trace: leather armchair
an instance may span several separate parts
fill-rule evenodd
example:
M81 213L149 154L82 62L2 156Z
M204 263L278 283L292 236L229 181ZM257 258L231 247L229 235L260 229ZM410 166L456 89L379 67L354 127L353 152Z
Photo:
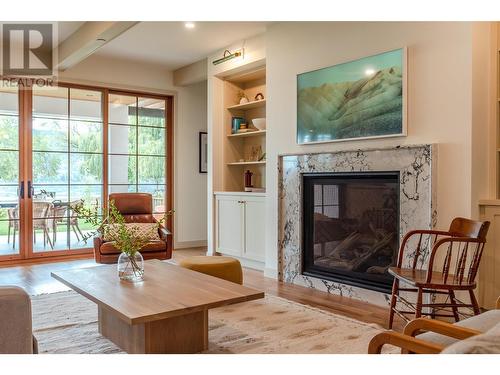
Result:
M29 296L22 288L14 286L0 286L0 354L30 354L37 353L37 342L32 333L32 322L31 301Z
M127 223L155 223L157 221L153 215L152 200L152 195L145 193L114 193L109 195L109 200L114 201L114 205L123 216ZM160 240L156 241L152 241L141 249L141 253L144 259L170 259L172 255L171 236L169 231L164 227L160 225L159 232ZM98 263L116 263L120 254L120 250L116 249L112 242L107 242L100 236L94 238L94 249L95 261Z

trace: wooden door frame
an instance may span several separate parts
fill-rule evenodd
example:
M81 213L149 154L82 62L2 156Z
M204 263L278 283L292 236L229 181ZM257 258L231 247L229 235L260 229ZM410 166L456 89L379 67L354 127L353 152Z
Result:
M31 88L23 88L18 91L19 109L19 185L23 180L25 187L25 199L19 199L20 222L19 239L19 253L0 256L0 265L22 263L27 261L31 262L42 261L47 258L62 259L79 258L93 254L93 248L70 249L34 252L32 241L33 237L32 198L27 198L27 182L32 180L32 109L33 97ZM101 92L102 97L103 151L103 208L107 208L108 192L108 166L109 162L108 153L109 109L109 94L127 95L164 100L166 104L165 117L165 145L166 149L165 178L165 186L166 212L173 210L174 184L173 162L174 152L173 132L174 128L173 118L174 114L174 95L163 95L139 91L71 83L67 82L58 82L57 86L72 89L88 90ZM167 240L167 246L173 247L174 220L170 217L165 226L171 233Z
M25 91L27 90L18 86L17 90L18 100L18 179L17 183L18 189L21 187L21 182L24 186L24 194L26 197L26 163L25 138L25 129L27 121L25 108L26 104L26 99L28 96ZM24 259L23 249L25 249L25 227L26 219L25 215L26 209L26 204L25 199L23 199L18 195L18 211L19 215L18 246L19 252L15 254L0 255L0 262L7 262L18 261Z

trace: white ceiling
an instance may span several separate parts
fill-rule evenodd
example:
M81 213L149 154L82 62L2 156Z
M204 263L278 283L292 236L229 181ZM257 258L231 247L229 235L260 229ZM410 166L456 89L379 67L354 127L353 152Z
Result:
M195 22L195 29L188 29L184 26L184 22L141 22L105 45L97 51L96 55L113 57L123 59L164 65L167 68L173 70L200 60L206 57L220 49L238 41L263 33L271 22Z
M60 43L66 39L78 29L78 28L84 24L84 22L57 22L58 39L58 43Z

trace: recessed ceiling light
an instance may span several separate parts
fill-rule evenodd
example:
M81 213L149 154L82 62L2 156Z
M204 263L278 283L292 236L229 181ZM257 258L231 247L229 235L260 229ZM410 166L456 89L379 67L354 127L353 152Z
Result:
M185 22L185 27L189 29L194 29L195 27L195 23L191 22Z
M370 68L369 68L365 70L365 75L367 76L371 76L375 74L377 72L374 69Z

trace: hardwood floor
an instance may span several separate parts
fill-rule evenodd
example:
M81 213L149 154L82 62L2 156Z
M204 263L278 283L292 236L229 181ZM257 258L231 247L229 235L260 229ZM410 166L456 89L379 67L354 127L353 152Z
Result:
M281 283L276 280L264 277L262 272L246 268L244 268L244 285L284 298L300 303L308 305L327 311L370 323L373 323L387 327L388 309L346 297L331 294L296 285ZM93 259L83 259L85 260L62 261L47 263L4 267L0 266L0 285L16 285L22 287L31 295L50 293L68 290L70 289L51 277L50 272L58 270L97 266ZM205 249L201 248L185 249L173 251L173 263L188 256L205 254ZM403 322L398 319L393 326L397 330L402 330Z

